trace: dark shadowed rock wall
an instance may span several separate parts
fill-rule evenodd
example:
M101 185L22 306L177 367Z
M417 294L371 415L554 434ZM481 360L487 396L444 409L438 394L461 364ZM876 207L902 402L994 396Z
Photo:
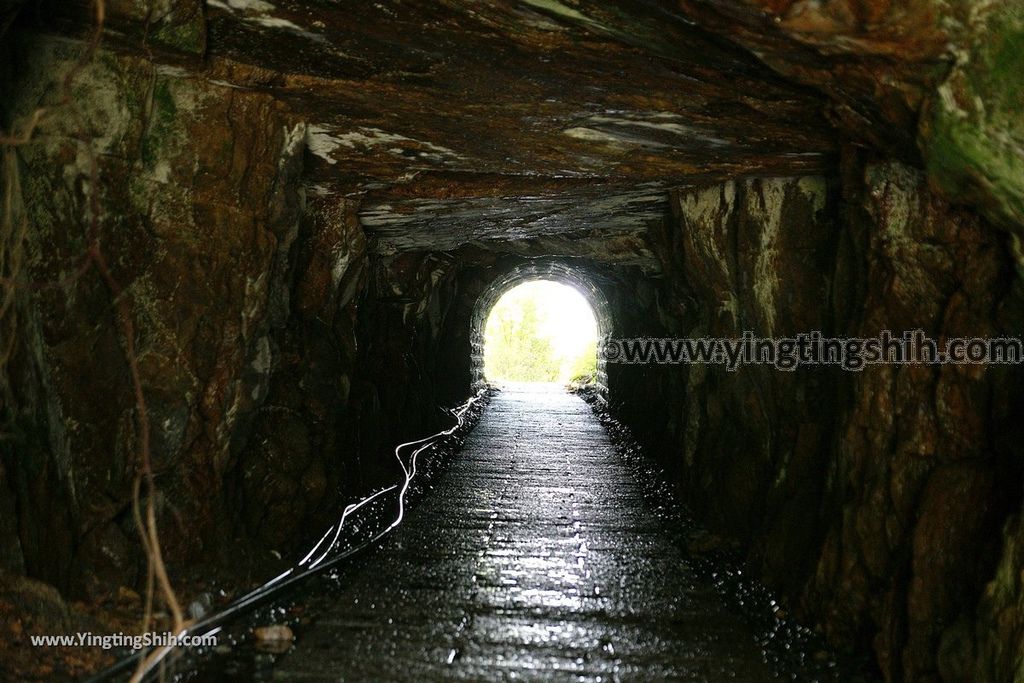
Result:
M874 366L855 373L820 367L787 372L767 368L620 366L610 368L610 385L615 408L677 477L687 499L714 530L738 541L752 570L777 587L836 644L873 653L887 680L1012 680L1021 663L1021 583L1019 514L1022 499L1021 442L1024 376L1013 366ZM618 310L627 334L735 337L748 330L761 337L817 330L833 336L875 336L882 330L923 330L934 338L1019 334L1024 301L1007 236L976 216L947 204L929 191L921 172L898 163L869 161L850 151L840 179L752 180L674 192L674 217L663 235L667 280L650 286L638 281L635 301Z
M187 561L226 562L230 549L291 552L336 513L339 501L364 493L391 475L389 451L399 441L448 425L440 404L454 401L457 392L435 393L436 358L452 292L451 257L430 254L369 259L356 198L308 196L303 173L308 160L307 125L280 101L130 55L101 51L73 79L74 106L63 106L65 78L84 48L81 42L35 36L17 52L18 81L8 118L20 121L41 105L52 109L32 143L14 154L19 208L30 220L13 317L4 318L15 344L7 369L0 454L0 541L5 569L26 572L79 595L98 586L134 585L145 577L131 511L132 485L140 466L137 411L114 294L87 255L96 242L131 312L134 348L149 414L162 543L173 566Z
M176 71L133 57L102 53L79 71L71 86L74 107L57 107L64 96L64 80L83 49L81 43L49 39L34 41L20 54L14 117L44 105L52 109L34 144L19 149L20 198L32 227L25 243L27 255L18 294L17 344L8 367L15 402L7 406L2 458L16 503L20 550L26 570L65 588L100 575L130 582L139 568L130 511L131 486L138 467L136 408L112 291L95 266L82 267L91 244L98 244L123 297L129 297L136 358L149 409L154 461L168 548L203 551L220 517L224 476L233 468L255 410L264 399L278 335L288 315L288 259L303 209L299 184L305 127L272 98L254 93L226 93Z
M996 676L981 675L988 662L980 657L978 674L972 675L972 640L989 638L974 625L987 617L977 600L995 575L995 563L1007 544L1001 532L1010 514L1019 511L1022 495L1021 450L1024 377L1017 366L879 366L851 377L850 402L843 405L830 477L838 493L839 516L832 520L803 603L828 619L830 634L852 639L857 633L869 635L880 665L890 679L1011 680L1017 669L1004 663ZM921 329L934 338L1019 335L1024 311L1020 279L1015 273L1009 237L976 216L952 206L930 192L921 173L900 164L850 159L845 162L844 219L850 232L841 254L844 280L837 280L836 321L859 336L875 334L881 328ZM1004 632L1003 645L1022 655L1021 641Z

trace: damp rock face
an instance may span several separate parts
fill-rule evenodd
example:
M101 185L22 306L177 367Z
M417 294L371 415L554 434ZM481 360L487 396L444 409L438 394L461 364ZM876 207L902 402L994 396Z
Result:
M945 658L947 669L969 654L961 651L965 622L972 622L980 590L993 576L1001 524L1020 503L1020 491L999 483L1019 479L1020 465L1013 443L1020 431L1019 368L978 366L870 367L852 379L853 404L841 419L835 482L855 494L843 501L843 522L829 529L807 603L824 599L828 610L846 615L855 629L869 622L877 633L872 644L886 675L922 679L936 676ZM865 299L856 326L863 336L901 324L905 329L921 329L933 337L1006 336L1020 324L1021 300L1005 238L979 218L957 211L928 191L922 175L899 164L868 164L863 167L863 218L866 247L866 271L862 274ZM836 585L857 587L852 595L837 596Z
M1019 335L1022 328L1021 14L1018 2L707 0L654 5L623 0L329 3L192 0L158 3L108 1L101 48L86 59L89 2L10 3L0 13L0 128L20 131L45 107L30 142L8 151L1 178L14 213L27 217L25 236L4 235L3 252L21 258L11 305L0 317L0 343L13 351L0 372L0 569L44 580L72 597L146 579L129 502L139 466L139 420L115 295L89 255L96 243L131 315L132 342L149 414L162 541L172 569L221 565L237 554L298 551L328 523L341 505L392 480L391 447L449 425L443 407L462 402L479 376L472 331L484 313L478 303L515 272L567 273L605 306L612 335L781 336L814 330L840 337L919 328L934 337ZM1024 665L1022 386L1019 367L878 367L851 374L836 369L609 366L602 378L614 410L648 445L713 532L742 548L753 570L835 645L867 655L888 681L1012 680Z
M187 72L156 66L143 59L103 52L75 75L69 94L75 104L61 108L62 82L82 51L81 45L50 37L36 41L22 55L25 78L17 92L16 118L40 106L52 108L33 144L20 149L21 198L33 229L27 237L27 281L45 284L21 290L20 343L12 366L17 397L13 447L22 513L35 521L35 530L21 538L26 568L62 585L73 579L72 562L132 575L135 561L119 547L135 544L128 501L138 462L136 408L111 293L97 267L81 267L91 243L98 241L113 280L131 301L135 352L152 428L152 455L170 519L188 519L187 526L167 524L168 543L186 548L206 536L215 521L212 507L238 447L239 432L263 397L273 350L267 337L286 315L285 257L296 233L302 203L297 184L305 125L266 95L238 93L194 80ZM77 139L84 135L96 140L91 149Z
M341 198L308 202L301 221L292 258L294 262L288 321L274 343L274 361L268 370L265 398L252 416L252 433L241 450L229 482L238 493L246 533L276 548L289 548L300 525L318 512L333 514L333 497L326 494L337 489L353 476L346 472L347 457L343 435L349 421L345 414L359 401L353 386L358 343L356 330L360 298L366 286L365 239L355 216L356 203Z
M1018 452L1021 412L1019 368L1004 366L872 366L852 374L833 368L808 368L792 373L748 366L731 373L719 367L695 366L670 373L651 368L641 375L624 368L610 370L611 394L623 418L643 435L679 479L688 499L715 530L742 541L751 568L775 585L834 642L872 653L886 680L1011 680L1020 666L1019 580L1008 568L1018 558L1021 467ZM751 181L678 190L673 196L675 223L665 232L666 250L680 262L665 268L677 276L675 296L652 296L641 312L617 316L632 327L626 335L652 332L651 319L660 320L660 329L687 336L735 337L748 329L760 337L812 330L839 336L875 336L882 330L920 329L934 338L1011 335L1018 328L1024 306L1008 239L979 217L952 207L928 189L923 172L898 163L871 161L850 152L836 180ZM673 299L684 303L673 310L662 302Z

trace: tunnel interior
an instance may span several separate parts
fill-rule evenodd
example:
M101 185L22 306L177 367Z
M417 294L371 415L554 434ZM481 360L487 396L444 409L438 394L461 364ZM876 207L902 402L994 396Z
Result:
M144 612L148 590L165 616L174 610L153 563L154 540L184 608L280 571L314 545L343 509L395 481L394 447L450 428L453 409L484 388L484 325L494 302L519 283L549 279L575 288L593 307L600 335L594 404L609 430L624 429L706 531L692 552L729 555L831 649L867 659L873 681L1018 681L1024 668L1024 375L1020 363L778 367L607 362L603 347L615 338L790 338L813 331L843 340L919 330L933 339L1019 339L1024 328L1024 166L1019 3L750 0L610 0L328 3L312 1L180 0L164 3L13 0L0 7L0 181L0 642L0 673L22 681L42 657L22 634L121 628ZM96 671L107 655L99 651L81 661L52 654L57 679ZM554 440L514 396L502 408ZM581 421L581 407L551 402Z

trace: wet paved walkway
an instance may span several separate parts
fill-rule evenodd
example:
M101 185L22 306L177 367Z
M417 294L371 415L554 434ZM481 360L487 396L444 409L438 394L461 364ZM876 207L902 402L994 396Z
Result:
M276 664L274 679L306 681L685 680L710 681L774 681L743 618L733 614L712 587L697 579L642 498L642 491L589 407L579 398L556 390L527 392L505 389L495 397L437 487L412 512L393 540L354 574L338 600L304 632L295 649Z

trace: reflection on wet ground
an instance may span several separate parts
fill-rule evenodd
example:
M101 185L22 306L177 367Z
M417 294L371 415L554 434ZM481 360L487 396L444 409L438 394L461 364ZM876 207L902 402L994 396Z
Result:
M751 622L693 567L644 496L644 490L592 411L580 398L557 390L512 386L495 397L452 465L383 550L365 559L302 634L295 648L272 665L274 680L340 681L525 680L642 680L755 681L778 680L779 668L768 664Z

